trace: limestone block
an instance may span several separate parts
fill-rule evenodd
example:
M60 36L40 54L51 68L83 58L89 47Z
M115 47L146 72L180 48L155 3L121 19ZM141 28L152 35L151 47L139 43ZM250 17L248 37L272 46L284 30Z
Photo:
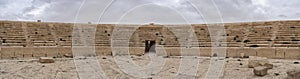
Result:
M58 51L59 54L62 55L72 55L72 51L71 47L57 47Z
M200 49L199 51L200 48L195 47L193 48L182 48L181 51L181 56L200 56Z
M109 47L96 47L96 54L99 56L112 56L112 51L110 50L113 50Z
M1 57L3 59L8 59L14 56L12 52L7 51L3 51Z
M158 56L170 56L170 53L167 53L165 49L160 47L158 48L156 48L157 57Z
M44 53L45 53L47 57L57 57L58 55L58 49L56 48L46 48Z
M39 60L40 63L54 63L55 62L53 58L51 57L40 57Z
M290 59L299 59L300 57L300 53L298 48L288 48L290 49L286 49L285 52L285 58Z
M238 53L244 53L244 56L256 56L256 50L253 48L244 48L240 50L239 49Z
M33 56L38 58L39 57L44 57L45 56L45 52L47 52L46 48L34 48L33 50L35 51L32 51L33 55Z
M24 51L20 51L23 53L24 58L32 58L33 56L32 50L33 51L35 51L31 48L26 48L22 49ZM20 48L17 49L20 50Z
M276 48L275 57L273 58L279 58L280 59L284 58L285 52L285 48Z
M227 57L238 57L238 55L236 51L238 49L234 48L227 48L227 54L226 52Z
M256 49L257 53L257 56L262 57L274 58L275 56L275 49L273 48L258 48Z
M23 58L23 52L21 51L16 51L15 53L15 57L19 58Z
M73 54L68 53L66 54L62 55L67 58L73 58Z
M296 70L291 70L287 72L287 76L288 75L286 79L300 79L300 69L294 69Z
M207 57L211 56L211 52L212 52L211 48L200 48L200 56L207 56Z
M166 50L169 54L170 52L170 56L180 56L181 54L181 49L178 47L173 47L171 48L167 48Z
M145 51L143 47L129 47L129 53L132 55L143 55Z
M258 66L253 68L255 69L253 71L256 76L263 76L267 75L268 68L264 66Z

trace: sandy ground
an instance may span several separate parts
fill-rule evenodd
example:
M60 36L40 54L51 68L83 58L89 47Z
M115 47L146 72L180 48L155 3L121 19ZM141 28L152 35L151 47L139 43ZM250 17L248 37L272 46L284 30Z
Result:
M27 60L0 60L0 78L3 79L79 79L77 71L76 73L76 68L74 64L74 60L70 58L68 59L56 59L55 63L38 63L37 59ZM293 69L300 68L300 64L294 64L294 62L300 62L299 60L295 60L273 59L268 60L274 65L273 69L269 70L267 75L263 77L254 76L253 69L247 67L248 61L247 57L243 59L237 58L226 58L226 63L224 67L223 76L221 76L221 79L283 79L287 76L286 71ZM134 77L134 75L129 75L123 72L114 61L114 58L110 56L104 56L102 57L97 57L100 64L106 75L109 79L141 79ZM152 77L147 79L171 79L175 77L178 71L180 64L180 57L170 57L168 58L163 58L167 60L166 61L161 71L157 73L153 73ZM200 59L198 69L197 75L195 77L198 79L204 79L206 73L209 67L210 61L210 57L199 57L194 59ZM132 56L133 61L137 64L141 66L146 66L150 60L148 56Z

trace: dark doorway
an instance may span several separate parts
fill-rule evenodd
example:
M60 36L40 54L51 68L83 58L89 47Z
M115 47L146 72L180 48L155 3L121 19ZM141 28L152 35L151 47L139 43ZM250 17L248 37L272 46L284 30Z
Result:
M145 53L154 52L155 53L156 52L155 49L155 41L147 40L145 42Z

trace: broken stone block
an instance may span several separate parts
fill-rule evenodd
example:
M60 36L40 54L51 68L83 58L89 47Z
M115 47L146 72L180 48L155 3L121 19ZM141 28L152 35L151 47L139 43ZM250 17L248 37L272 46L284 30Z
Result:
M291 70L287 72L287 76L288 75L286 79L300 79L300 69L295 69L297 70Z
M249 68L253 68L259 66L265 66L269 68L270 69L274 68L273 67L273 64L269 64L269 62L266 58L258 57L250 57L250 59L248 61L248 66Z
M55 62L53 58L51 57L40 57L39 62L42 63L54 63Z
M272 69L273 68L273 64L270 64L268 63L263 66L265 66L269 69Z
M267 75L268 68L264 66L258 66L253 68L255 69L253 71L256 76L263 76Z
M71 54L64 54L64 57L69 58L73 58L73 55Z

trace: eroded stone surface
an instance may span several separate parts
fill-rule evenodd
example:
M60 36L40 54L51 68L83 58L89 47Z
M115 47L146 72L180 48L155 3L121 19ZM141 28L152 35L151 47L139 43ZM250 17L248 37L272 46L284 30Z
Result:
M287 72L288 76L287 79L300 79L300 69L294 69L296 70L291 70Z
M253 73L257 76L263 76L267 75L268 69L267 67L263 66L256 66L258 67L254 67Z
M59 79L78 79L78 75L76 69L73 59L58 59L53 63L44 64L34 60L35 61L29 60L0 60L0 78L7 78L11 79L16 78L23 78L38 79L42 78ZM223 76L219 79L282 79L287 78L288 74L286 72L300 68L300 64L294 64L292 63L300 60L293 60L271 59L267 59L270 61L269 63L274 65L273 68L268 70L268 74L264 76L254 76L253 68L248 68L247 63L248 65L248 59L242 59L238 62L236 58L228 58L223 70L224 70ZM135 78L134 75L129 75L122 71L115 62L114 58L110 56L105 56L103 57L98 57L98 60L108 79L141 79L139 78ZM171 79L175 77L178 72L180 64L181 58L179 57L171 57L167 58L163 58L167 60L166 61L165 65L159 73L153 73L153 79ZM195 77L198 79L204 79L210 63L210 58L203 57L205 58L200 57L200 59L198 67L198 72ZM149 57L145 56L132 56L133 60L137 65L142 66L146 66L150 61ZM240 65L241 62L245 65Z

